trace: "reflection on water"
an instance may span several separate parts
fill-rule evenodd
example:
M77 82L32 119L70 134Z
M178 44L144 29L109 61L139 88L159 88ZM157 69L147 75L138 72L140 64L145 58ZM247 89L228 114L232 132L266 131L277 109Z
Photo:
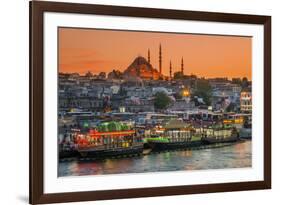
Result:
M252 160L251 141L247 141L243 143L233 144L234 145L219 148L185 151L176 151L160 153L157 153L139 157L115 159L109 159L92 162L77 162L79 161L63 162L59 162L59 176L69 176L92 175L108 174L131 173L156 172L161 171L195 170L206 169L240 168L245 167L251 167Z

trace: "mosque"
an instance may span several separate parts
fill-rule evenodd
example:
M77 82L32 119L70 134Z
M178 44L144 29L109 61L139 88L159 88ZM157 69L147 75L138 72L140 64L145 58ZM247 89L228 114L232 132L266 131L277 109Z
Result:
M149 50L148 48L148 54L147 59L141 56L136 57L135 59L130 65L123 73L123 76L127 79L136 78L140 78L144 80L164 80L168 79L169 80L173 79L173 70L172 63L170 60L169 72L169 76L165 76L162 72L162 47L160 43L159 48L159 62L158 69L154 68L151 64L150 48ZM182 56L181 63L181 71L183 75L184 73L184 63L183 58Z

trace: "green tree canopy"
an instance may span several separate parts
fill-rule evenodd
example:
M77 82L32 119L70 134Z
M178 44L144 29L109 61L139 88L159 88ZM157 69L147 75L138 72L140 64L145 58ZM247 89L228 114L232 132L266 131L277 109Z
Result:
M170 105L171 101L170 97L166 94L163 92L157 92L154 97L155 97L154 100L154 105L156 109L160 109L161 110L165 109Z
M197 96L201 98L203 98L204 102L207 104L205 105L211 105L212 89L208 81L209 80L201 79L197 81L197 85L195 90L193 94L193 96Z
M235 104L231 102L226 109L227 112L230 112L235 111Z

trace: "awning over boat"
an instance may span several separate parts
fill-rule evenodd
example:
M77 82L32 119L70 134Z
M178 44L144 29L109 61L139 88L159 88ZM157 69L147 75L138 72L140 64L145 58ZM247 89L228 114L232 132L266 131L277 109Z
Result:
M135 134L135 130L127 130L125 131L120 131L106 132L90 131L89 134L91 137L109 136L113 136L111 137L118 136L122 136L133 135Z
M169 121L164 124L163 127L164 128L169 130L170 129L191 129L192 127L191 125L180 120L176 119L173 119Z

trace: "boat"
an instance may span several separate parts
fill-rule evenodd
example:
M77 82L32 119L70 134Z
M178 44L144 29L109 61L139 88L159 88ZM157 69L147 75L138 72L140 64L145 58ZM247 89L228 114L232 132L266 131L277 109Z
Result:
M143 150L143 143L140 137L137 137L135 129L123 123L119 122L111 121L113 122L104 122L98 125L96 129L91 129L88 133L84 134L78 134L76 139L78 146L77 150L80 155L80 158L91 158L96 159L113 157L126 156L138 155L142 154Z
M239 130L240 138L242 139L249 140L247 139L252 139L252 120L251 115L246 118L245 119L243 125L243 127Z
M59 146L59 159L74 158L76 158L78 155L78 153L76 149L71 147L71 148L63 146L65 147L61 148L60 147L62 146Z
M228 119L224 119L223 122L225 124L230 124L236 127L239 133L240 140L241 139L251 139L252 137L252 114L250 113L234 113L236 114L232 114L228 115Z
M243 127L244 128L241 128L239 132L241 140L242 139L243 139L247 140L252 139L252 129L251 128L247 128Z
M215 124L207 127L202 130L202 139L203 144L208 144L223 143L227 143L236 142L240 140L238 129L233 126L224 124Z
M194 135L195 131L190 124L189 124L177 119L172 119L162 125L163 126L156 127L155 133L157 133L155 135L149 138L144 139L148 145L152 150L152 152L157 152L170 150L183 149L194 147L202 145L201 138L202 137Z
M61 160L71 158L76 158L78 156L78 152L77 151L76 146L69 136L67 137L62 137L65 139L60 140L58 144L58 153L59 160Z

